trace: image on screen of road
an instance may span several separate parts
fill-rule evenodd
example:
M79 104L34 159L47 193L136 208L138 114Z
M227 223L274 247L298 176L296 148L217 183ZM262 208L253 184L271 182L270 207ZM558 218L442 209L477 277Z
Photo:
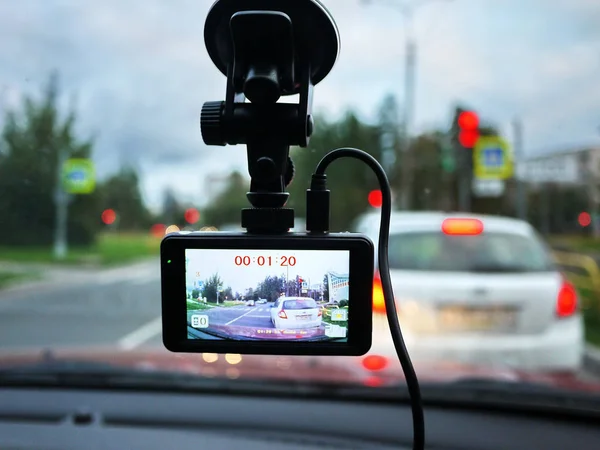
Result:
M186 300L189 339L272 340L293 340L316 341L346 340L348 328L349 278L349 251L327 250L278 251L270 250L228 250L186 249Z

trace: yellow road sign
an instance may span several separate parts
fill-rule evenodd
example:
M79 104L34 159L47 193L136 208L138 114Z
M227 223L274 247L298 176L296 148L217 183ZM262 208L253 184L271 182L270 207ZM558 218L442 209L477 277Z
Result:
M513 173L513 157L508 143L502 138L498 136L481 136L473 149L473 158L474 176L479 179L506 179L512 177Z

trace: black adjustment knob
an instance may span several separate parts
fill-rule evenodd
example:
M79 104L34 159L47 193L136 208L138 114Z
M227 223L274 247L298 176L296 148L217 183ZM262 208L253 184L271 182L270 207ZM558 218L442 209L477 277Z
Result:
M291 157L288 156L287 165L285 175L284 177L285 187L289 186L289 185L292 181L295 174L295 167Z
M225 107L225 102L221 101L204 102L201 112L200 123L201 132L203 140L207 145L214 145L225 146L227 143L224 136L221 118Z

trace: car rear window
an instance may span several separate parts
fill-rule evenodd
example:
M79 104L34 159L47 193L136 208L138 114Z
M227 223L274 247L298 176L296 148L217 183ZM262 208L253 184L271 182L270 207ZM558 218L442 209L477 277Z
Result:
M316 308L316 304L315 301L310 299L306 300L302 300L298 299L299 300L288 300L284 301L283 308L284 309L292 310L297 309L309 309Z
M557 270L548 250L539 238L505 233L487 233L476 236L447 236L440 232L427 232L401 233L390 235L389 242L389 263L391 269L404 270L496 273L543 272Z

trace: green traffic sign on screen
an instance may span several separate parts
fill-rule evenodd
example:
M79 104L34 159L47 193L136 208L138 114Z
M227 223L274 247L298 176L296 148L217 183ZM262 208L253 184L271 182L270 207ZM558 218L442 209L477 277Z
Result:
M65 192L72 194L89 194L93 192L95 188L95 172L93 163L91 159L86 159L81 158L77 159L70 159L65 162L63 168L63 185Z

